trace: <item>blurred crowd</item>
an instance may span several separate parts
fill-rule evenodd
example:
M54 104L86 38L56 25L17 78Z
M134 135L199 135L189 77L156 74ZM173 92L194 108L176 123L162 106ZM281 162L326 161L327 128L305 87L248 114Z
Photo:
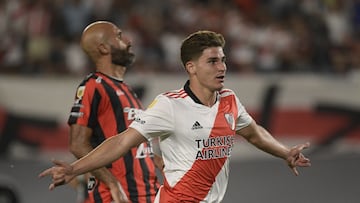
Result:
M245 73L306 72L324 74L346 74L355 70L360 70L360 0L192 0L33 0L0 0L0 73L31 75L48 74L83 75L92 70L93 66L79 46L79 38L86 25L96 20L109 20L118 25L133 40L133 50L137 55L136 63L129 68L129 72L183 72L179 57L179 50L182 39L194 31L205 29L221 32L225 37L228 71Z

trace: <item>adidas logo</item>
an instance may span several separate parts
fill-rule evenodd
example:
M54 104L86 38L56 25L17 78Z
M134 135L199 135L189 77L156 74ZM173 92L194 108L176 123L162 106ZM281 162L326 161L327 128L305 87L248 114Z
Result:
M193 125L191 129L193 130L198 129L202 129L203 128L197 120Z

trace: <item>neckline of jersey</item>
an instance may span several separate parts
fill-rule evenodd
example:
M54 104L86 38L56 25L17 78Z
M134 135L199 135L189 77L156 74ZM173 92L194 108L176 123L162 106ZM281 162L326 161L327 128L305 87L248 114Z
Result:
M192 91L190 88L190 82L191 81L187 80L183 88L184 90L190 97L194 102L199 104L204 105L200 100ZM216 95L216 99L214 105L217 102L218 98Z
M102 75L107 77L108 78L112 80L114 80L118 82L123 82L123 79L113 77L101 72L97 71L95 72L98 73Z

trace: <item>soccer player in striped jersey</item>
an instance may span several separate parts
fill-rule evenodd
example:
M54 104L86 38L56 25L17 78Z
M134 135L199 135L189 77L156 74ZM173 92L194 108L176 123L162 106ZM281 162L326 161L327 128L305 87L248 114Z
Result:
M82 48L92 60L96 66L96 71L88 75L80 84L77 89L73 106L68 121L70 128L70 150L77 158L81 158L101 143L106 139L127 129L137 113L143 108L139 99L129 86L123 81L124 75L128 66L134 61L134 53L130 51L131 43L118 27L109 22L102 21L98 21L87 26L82 34L81 43ZM96 177L90 176L87 184L88 190L88 198L85 203L97 203L124 202L149 203L153 202L157 191L160 185L156 176L154 161L154 155L151 147L150 142L142 142L141 144L130 149L125 156L112 162L101 168L90 172Z
M164 183L157 194L155 202L166 203L188 202L217 203L222 201L227 187L229 171L229 159L234 142L234 136L242 136L249 142L261 150L283 159L294 173L298 175L297 167L309 167L311 161L302 154L302 150L309 147L309 143L301 144L292 147L288 147L279 142L266 130L257 124L246 111L239 99L232 90L224 88L224 83L226 71L225 55L223 51L225 41L222 35L211 31L198 31L187 37L183 42L181 48L181 59L189 78L182 89L167 92L157 96L147 110L136 116L135 120L127 130L107 140L97 148L81 159L70 164L59 161L54 161L55 166L42 172L40 176L52 175L54 181L49 185L50 189L68 182L75 176L105 165L114 160L125 155L130 148L152 138L160 138L160 147L165 166L163 171L164 175ZM113 149L109 154L108 149Z

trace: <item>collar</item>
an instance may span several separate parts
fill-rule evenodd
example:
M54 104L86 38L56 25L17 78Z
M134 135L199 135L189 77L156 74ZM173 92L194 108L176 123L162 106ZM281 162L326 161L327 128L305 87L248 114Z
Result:
M204 105L199 99L192 91L190 88L190 82L191 81L187 80L183 88L184 88L184 90L190 97L194 102L199 104ZM218 98L216 96L216 99L215 104Z
M110 79L111 80L118 82L121 82L122 84L123 80L122 78L117 78L106 74L98 71L95 72L98 73Z
M189 84L190 86L190 82L188 79L184 86L184 89L187 94L193 99L193 101L199 104L200 104L204 105L203 104L196 96L191 90Z

